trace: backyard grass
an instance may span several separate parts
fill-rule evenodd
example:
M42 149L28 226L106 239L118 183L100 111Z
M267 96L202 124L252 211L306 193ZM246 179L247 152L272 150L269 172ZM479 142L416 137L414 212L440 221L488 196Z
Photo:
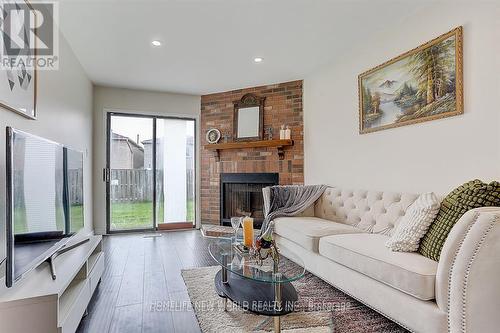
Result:
M151 228L153 215L153 206L151 201L147 202L119 203L111 203L111 230L117 230ZM194 205L193 201L188 201L187 206L187 221L194 221ZM158 221L163 221L164 212L163 205L158 205Z
M16 207L14 210L14 234L20 234L29 232L29 231L26 219L27 219L25 209L24 207ZM75 232L80 230L84 225L83 205L74 205L70 207L70 212L71 230L67 232ZM64 230L64 213L62 207L57 207L55 214L56 222L56 226L57 230Z
M83 228L84 224L84 217L83 206L81 205L75 205L70 207L71 228L73 233Z

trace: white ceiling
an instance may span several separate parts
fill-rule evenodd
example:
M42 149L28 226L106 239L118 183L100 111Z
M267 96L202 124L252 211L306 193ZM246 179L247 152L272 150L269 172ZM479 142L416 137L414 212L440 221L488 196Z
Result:
M374 36L381 31L392 28L406 17L430 4L428 1L348 0L341 1L313 0L172 0L158 1L90 0L61 0L59 17L61 30L93 82L102 85L151 90L203 94L303 78L322 65L330 62L342 61L342 54L362 37ZM159 48L151 47L152 39L160 39L164 44ZM264 61L258 65L252 61L256 57L263 57Z

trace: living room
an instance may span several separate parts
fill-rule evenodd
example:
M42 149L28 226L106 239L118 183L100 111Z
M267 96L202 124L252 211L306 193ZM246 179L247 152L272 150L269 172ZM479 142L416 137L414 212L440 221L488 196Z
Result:
M499 69L500 2L496 1L294 0L138 1L98 0L22 1L3 1L1 68L5 75L0 93L0 127L5 134L0 142L0 332L409 332L495 332L499 331L500 287L497 281L500 267L500 119L494 103L500 92Z

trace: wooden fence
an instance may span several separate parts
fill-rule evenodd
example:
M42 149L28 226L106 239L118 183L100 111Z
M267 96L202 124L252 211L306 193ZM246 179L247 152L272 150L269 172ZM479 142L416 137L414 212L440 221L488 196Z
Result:
M152 201L153 197L153 171L141 169L137 170L131 169L111 169L111 176L110 197L112 202L116 203L121 202L137 202ZM70 201L70 205L79 205L83 204L83 170L77 169L68 171L68 188ZM16 206L24 206L24 191L18 190L23 188L23 183L24 179L21 172L17 172L14 178L15 197L14 200ZM188 170L186 175L187 187L187 200L194 200L194 170ZM157 187L158 199L163 198L163 171L157 171ZM55 193L57 197L62 201L62 184L60 190Z
M70 201L70 205L82 205L84 200L83 195L83 169L72 169L68 171L68 188Z
M152 170L146 170L142 169L138 170L132 169L112 169L111 172L110 197L112 202L134 202L153 201L153 174Z
M110 197L112 202L116 203L121 202L138 202L153 201L153 170L137 169L112 169L111 172ZM187 170L187 187L188 191L187 196L188 200L193 199L194 193L191 189L194 189L194 170ZM157 191L162 197L163 189L163 171L157 171Z
M70 205L82 205L84 200L83 195L83 169L72 169L68 171L68 191L70 201ZM14 194L14 205L21 207L25 206L24 180L24 171L16 170L13 178ZM56 182L54 186L56 202L62 202L63 198L63 175L61 170L56 176Z

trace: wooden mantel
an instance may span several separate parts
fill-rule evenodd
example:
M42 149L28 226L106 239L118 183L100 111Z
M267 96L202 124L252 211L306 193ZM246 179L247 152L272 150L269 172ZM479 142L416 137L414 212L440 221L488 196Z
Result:
M220 160L219 154L220 150L231 149L259 148L277 148L279 159L282 160L284 159L284 147L289 146L293 146L294 141L290 139L286 140L271 140L249 141L233 142L225 143L211 144L205 145L205 149L212 150L215 152L216 161Z

